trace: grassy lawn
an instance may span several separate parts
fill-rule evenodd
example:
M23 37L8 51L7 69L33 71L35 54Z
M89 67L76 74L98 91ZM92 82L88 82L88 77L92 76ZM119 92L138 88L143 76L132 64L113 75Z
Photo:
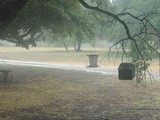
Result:
M59 119L70 120L95 120L99 119L103 116L105 117L109 117L113 119L119 119L122 117L128 119L134 118L135 119L144 118L149 120L156 117L160 117L160 110L141 110L137 111L133 109L139 108L148 109L160 107L160 93L159 84L149 85L145 88L141 86L136 87L135 81L122 81L118 80L116 76L103 75L92 73L87 73L78 71L55 69L51 69L34 67L12 66L5 66L12 70L12 75L15 79L11 82L7 84L0 84L0 119L7 120L15 120L20 119L30 120L34 119L43 120L55 120ZM103 112L107 110L114 110L117 109L132 109L132 111L109 111L109 113L102 115Z
M82 48L84 49L80 52L75 52L73 49L69 48L69 52L66 52L64 48L30 48L30 50L27 50L23 48L19 47L0 47L0 58L3 59L15 60L30 61L46 62L50 63L59 64L65 64L79 66L84 66L84 67L89 64L88 61L88 56L86 55L93 54L98 54L98 65L101 67L113 67L118 68L118 67L122 60L120 55L117 58L117 52L114 51L114 50L110 53L110 57L108 56L109 54L109 49L107 48ZM158 58L155 55L155 57L151 63L151 65L150 69L151 69L155 72L157 72L159 68ZM129 62L126 60L124 60L124 62ZM118 53L120 54L122 53Z
M136 86L135 80L131 81L121 81L117 79L117 76L106 75L102 75L97 73L88 73L80 71L66 70L58 69L54 69L35 67L28 67L7 65L5 64L0 66L2 68L10 69L12 70L9 84L0 83L0 119L5 120L101 120L101 117L109 118L115 120L141 120L139 119L148 120L156 120L160 119L160 110L155 110L155 108L160 108L160 84L156 82L151 86L149 81L146 88L140 85ZM12 48L8 49L5 49L1 52L3 57L5 56L6 59L12 59L34 61L39 61L55 63L61 63L63 60L65 65L68 62L77 65L85 65L89 61L85 54L90 54L94 52L89 50L83 52L77 53L72 51L68 53L65 52L61 49L48 49L44 48L38 49L35 48L30 51L27 51L21 48ZM100 50L95 53L103 56L105 50ZM43 52L43 56L39 57Z
M104 67L102 66L109 67L113 66L117 67L119 64L119 60L115 61L116 59L110 58L112 59L108 60L108 49L103 48L103 49L98 48L92 49L94 48L86 49L82 49L84 50L80 52L76 52L72 49L68 52L65 51L64 48L30 48L30 50L27 50L23 48L17 47L9 47L11 48L5 47L0 47L0 51L1 59L10 59L15 60L32 61L46 62L53 63L62 64L66 64L78 66L84 66L88 65L88 54L97 54L99 55L98 60L98 65Z

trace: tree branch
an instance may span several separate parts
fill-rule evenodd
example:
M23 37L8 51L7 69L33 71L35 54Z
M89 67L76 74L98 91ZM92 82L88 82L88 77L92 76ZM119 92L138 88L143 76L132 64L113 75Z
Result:
M126 33L128 37L129 40L131 38L131 34L129 29L127 25L124 21L119 18L119 16L108 11L103 10L99 8L91 6L85 2L83 1L85 0L79 0L80 3L85 7L89 9L95 10L101 12L99 13L103 13L114 18L115 19L120 23L122 24L125 29Z

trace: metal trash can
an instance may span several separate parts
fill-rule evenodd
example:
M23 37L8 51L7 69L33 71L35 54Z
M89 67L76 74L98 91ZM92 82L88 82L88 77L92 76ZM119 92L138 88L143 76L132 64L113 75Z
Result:
M119 80L133 80L133 79L135 76L135 65L132 63L122 63L119 65L118 72L119 70L118 74L119 72L118 76Z
M97 63L98 59L98 55L94 54L89 54L91 55L87 55L89 58L89 62L91 64L86 67L97 67L98 66Z

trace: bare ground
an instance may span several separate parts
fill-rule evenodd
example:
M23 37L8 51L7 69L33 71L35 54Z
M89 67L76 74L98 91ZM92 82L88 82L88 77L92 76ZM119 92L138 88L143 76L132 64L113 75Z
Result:
M53 69L33 67L14 66L4 65L6 66L0 65L1 69L11 69L12 71L10 79L11 80L8 84L4 84L1 80L0 87L0 119L5 120L99 120L103 119L124 120L160 120L160 87L159 83L155 82L154 81L152 86L149 81L146 87L143 87L139 84L137 87L135 80L131 81L121 81L117 79L117 76L106 75L102 75L97 73L89 73L71 70ZM67 53L60 49L54 50L56 49L44 48L35 48L31 51L27 51L21 48L1 48L1 59L7 59L44 62L77 65L84 66L88 63L88 59L85 54L95 53L92 51L78 53L72 52ZM116 65L105 59L103 59L104 55L101 55L98 64L101 66L112 67ZM99 52L99 54L105 54L103 50ZM157 67L157 62L152 66L153 67Z
M152 84L154 85L147 84L147 87L142 87L140 84L137 88L135 81L122 81L118 80L116 76L103 75L95 73L89 73L71 70L53 69L33 67L14 66L4 65L6 66L1 66L12 70L10 81L7 85L1 82L0 87L0 119L5 120L99 120L103 119L124 120L160 120L160 85L157 83Z

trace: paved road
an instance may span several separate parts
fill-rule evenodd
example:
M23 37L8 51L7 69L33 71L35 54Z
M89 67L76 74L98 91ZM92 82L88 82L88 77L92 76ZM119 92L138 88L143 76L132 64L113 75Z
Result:
M27 66L41 67L52 68L56 68L68 70L74 70L87 72L94 73L99 73L105 75L114 75L118 76L118 69L116 68L105 68L101 67L91 68L87 68L84 66L74 66L62 64L54 64L42 62L36 62L28 61L24 61L8 60L0 59L0 64L18 65ZM159 78L160 80L160 76L156 73L151 73L153 74L155 78Z
M55 64L40 62L23 61L10 60L6 60L0 59L0 64L3 64L16 65L31 66L40 67L53 68L57 68L69 70L74 70L88 72L99 73L105 75L118 75L118 70L115 68L104 68L100 67L92 68L87 68L84 66L74 66L62 64Z

